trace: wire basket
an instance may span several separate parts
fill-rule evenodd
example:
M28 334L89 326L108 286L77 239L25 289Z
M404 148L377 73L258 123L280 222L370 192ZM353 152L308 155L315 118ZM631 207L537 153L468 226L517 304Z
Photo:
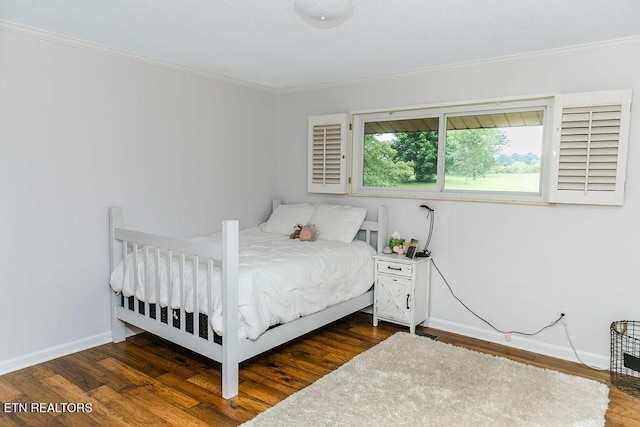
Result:
M610 376L612 384L624 391L636 397L640 397L640 322L623 320L614 322L610 325L611 340L611 349Z

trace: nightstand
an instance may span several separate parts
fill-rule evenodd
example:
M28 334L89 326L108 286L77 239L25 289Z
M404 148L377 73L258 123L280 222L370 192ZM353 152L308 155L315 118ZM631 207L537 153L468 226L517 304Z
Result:
M423 326L427 326L428 318L428 304L430 281L431 259L427 257L411 259L403 255L392 255L380 254L374 256L375 262L375 277L374 296L373 325L377 326L379 320L409 326L411 335L415 333L415 326L422 322Z

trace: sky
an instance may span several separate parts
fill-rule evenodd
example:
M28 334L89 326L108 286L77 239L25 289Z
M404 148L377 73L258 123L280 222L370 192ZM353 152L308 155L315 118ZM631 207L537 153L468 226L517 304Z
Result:
M541 157L542 149L543 126L529 126L527 127L520 127L502 128L507 137L509 144L503 147L502 152L503 154L510 155L514 153L527 153L531 152Z

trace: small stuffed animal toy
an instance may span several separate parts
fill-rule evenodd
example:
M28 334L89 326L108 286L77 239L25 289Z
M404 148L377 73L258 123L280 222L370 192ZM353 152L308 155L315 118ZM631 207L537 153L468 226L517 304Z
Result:
M316 228L314 224L306 224L302 229L300 232L299 237L301 241L315 241L317 237L317 233Z
M290 239L294 239L299 238L301 230L302 230L303 226L300 224L296 224L294 227L294 231L289 237Z

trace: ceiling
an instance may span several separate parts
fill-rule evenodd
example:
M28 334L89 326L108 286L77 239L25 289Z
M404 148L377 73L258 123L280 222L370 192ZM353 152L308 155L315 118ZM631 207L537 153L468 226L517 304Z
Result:
M0 0L0 24L28 31L35 29L72 38L223 79L276 91L285 91L425 71L462 63L473 62L619 39L640 37L640 0L355 0L352 18L337 27L321 29L310 25L298 16L293 7L293 0Z

